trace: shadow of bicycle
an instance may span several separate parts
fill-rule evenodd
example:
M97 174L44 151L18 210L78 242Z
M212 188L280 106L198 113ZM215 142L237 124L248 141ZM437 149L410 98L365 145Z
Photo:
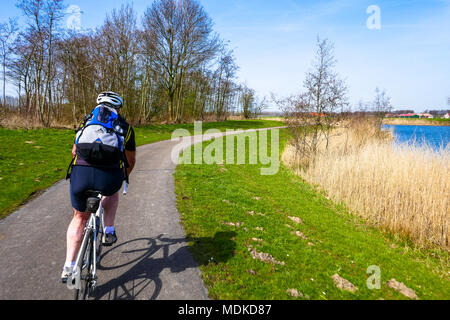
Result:
M128 241L118 245L103 254L99 265L100 277L102 273L110 273L114 278L104 283L100 283L93 294L93 299L128 300L138 299L143 300L153 300L157 299L164 285L159 274L167 269L172 273L178 273L190 268L194 268L211 263L225 262L232 256L236 246L233 237L237 234L233 232L219 232L212 237L170 239L160 235L154 238L141 238ZM192 243L190 247L186 245L188 241ZM119 276L114 276L116 272L120 272ZM125 273L120 271L126 269Z

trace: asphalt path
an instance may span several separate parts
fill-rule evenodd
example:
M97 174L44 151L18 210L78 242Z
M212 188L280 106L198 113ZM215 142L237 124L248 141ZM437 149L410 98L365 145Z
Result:
M177 164L172 160L185 148L194 143L213 138L216 134L184 138L179 141L164 141L139 147L137 151L137 163L132 175L127 196L121 196L116 221L116 228L119 239L115 246L103 250L98 273L99 283L94 295L94 299L111 300L131 299L144 300L201 300L208 299L208 293L203 283L198 265L188 249L184 231L180 223L180 215L177 210L173 175ZM66 240L66 231L72 217L68 181L60 181L12 214L0 221L0 300L64 300L73 298L73 292L60 282L60 276L65 258Z

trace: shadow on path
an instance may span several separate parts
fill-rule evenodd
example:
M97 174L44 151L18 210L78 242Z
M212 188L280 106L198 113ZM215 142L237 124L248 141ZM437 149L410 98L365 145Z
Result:
M99 267L100 273L100 283L94 292L94 299L126 300L135 299L147 299L152 300L157 299L164 285L159 274L165 269L169 269L171 273L178 273L190 268L194 268L212 263L226 262L233 254L236 245L232 239L237 234L233 232L219 232L213 237L169 239L161 235L155 238L140 238L128 241L114 247L102 255ZM118 277L103 284L101 282L101 273L110 270L116 270L127 266L131 267ZM179 247L176 251L169 255L170 247L181 243L184 244L188 241L193 243L190 247L186 245ZM163 257L154 257L161 249ZM194 260L192 253L196 256L197 261ZM115 261L110 264L104 261ZM187 285L186 290L191 290Z

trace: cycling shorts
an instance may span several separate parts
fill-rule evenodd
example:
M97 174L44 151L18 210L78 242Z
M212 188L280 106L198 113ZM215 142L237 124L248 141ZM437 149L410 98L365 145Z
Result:
M74 166L71 173L70 184L70 192L72 207L80 212L86 212L86 205L87 197L85 193L89 190L101 191L103 196L112 196L120 190L124 180L124 174L123 169L117 168L108 168L108 169L89 166Z

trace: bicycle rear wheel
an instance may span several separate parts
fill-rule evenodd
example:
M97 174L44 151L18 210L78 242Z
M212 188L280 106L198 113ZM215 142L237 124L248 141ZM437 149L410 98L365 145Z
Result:
M79 288L76 288L74 292L74 300L84 300L88 299L91 293L92 274L93 262L93 244L94 246L93 239L94 239L92 230L88 235L88 241L82 256L81 268L80 273Z

